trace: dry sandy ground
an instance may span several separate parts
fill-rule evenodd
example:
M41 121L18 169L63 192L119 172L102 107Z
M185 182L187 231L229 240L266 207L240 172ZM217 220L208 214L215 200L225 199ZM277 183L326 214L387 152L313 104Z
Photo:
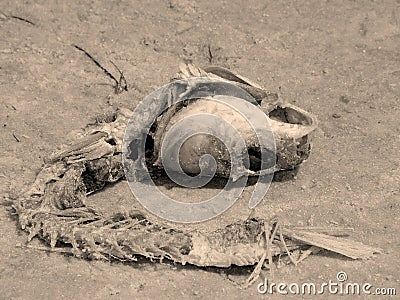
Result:
M121 105L133 108L142 97L164 83L176 72L179 62L188 59L201 66L210 64L209 47L212 53L212 63L231 68L273 91L279 92L281 99L302 107L319 117L319 127L314 135L312 153L294 180L273 184L265 199L257 209L256 215L268 218L276 214L286 223L322 226L339 225L355 228L353 239L385 250L371 261L351 261L325 252L311 257L296 267L289 265L276 270L272 279L276 282L321 282L335 279L338 271L345 271L352 282L368 282L375 287L399 287L399 211L400 162L399 157L400 123L400 1L176 1L13 1L1 0L0 5L0 121L1 156L0 161L0 195L5 198L15 196L32 182L46 155L64 141L65 136L71 131L85 126L93 116L109 107ZM5 205L0 209L0 299L130 299L167 298L243 298L258 297L256 285L244 291L233 285L224 274L231 272L236 279L243 280L251 269L218 270L176 266L143 261L136 264L85 261L55 253L48 253L15 246L24 243L26 235L17 228ZM113 94L112 81L85 56L70 45L77 44L92 54L109 70L113 70L109 60L113 60L124 72L131 90L118 96ZM126 183L122 182L95 197L114 208L132 197ZM232 221L244 217L248 212L236 206L223 217ZM176 189L177 196L186 196L185 191ZM338 297L325 294L324 299Z

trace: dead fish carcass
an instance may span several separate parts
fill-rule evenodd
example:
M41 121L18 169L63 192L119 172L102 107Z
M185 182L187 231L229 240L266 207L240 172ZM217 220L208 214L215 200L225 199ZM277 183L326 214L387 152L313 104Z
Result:
M223 124L229 124L237 130L243 138L246 146L249 160L245 172L233 170L233 174L244 174L256 176L270 171L271 165L269 161L261 166L262 155L265 151L260 145L259 137L254 130L256 126L239 111L234 106L230 105L232 98L227 95L220 95L216 97L207 97L188 100L183 103L178 103L169 107L157 120L153 136L154 140L153 165L161 168L170 167L175 171L191 174L198 174L202 171L199 162L203 155L211 155L216 161L216 175L222 177L232 177L232 159L229 147L222 140L215 136L201 132L186 139L179 150L179 168L175 165L169 166L168 159L163 161L162 156L163 143L168 133L176 124L191 117L199 115L210 115L216 118L207 120L218 119L222 122L211 122L207 124L191 123L192 127L208 126L209 132L215 132L217 126L223 128L219 131L224 131ZM181 65L181 70L175 78L182 80L194 77L208 77L233 84L243 89L254 98L256 102L247 104L256 106L264 115L264 121L273 134L275 147L267 147L274 155L274 166L273 171L292 170L301 164L309 155L311 147L309 134L316 128L316 118L308 112L293 105L282 103L276 94L269 92L246 78L221 67L213 67L201 69L191 65ZM266 157L271 161L271 152Z

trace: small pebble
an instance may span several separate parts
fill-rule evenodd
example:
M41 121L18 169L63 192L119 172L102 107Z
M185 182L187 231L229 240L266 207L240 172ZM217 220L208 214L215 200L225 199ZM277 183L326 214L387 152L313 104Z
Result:
M343 95L339 97L339 100L342 102L347 104L347 102L348 104L350 100L345 96Z
M393 276L391 275L387 275L385 278L386 280L391 281L393 278Z
M340 116L342 115L335 113L331 115L333 116L332 117L337 119L342 117Z

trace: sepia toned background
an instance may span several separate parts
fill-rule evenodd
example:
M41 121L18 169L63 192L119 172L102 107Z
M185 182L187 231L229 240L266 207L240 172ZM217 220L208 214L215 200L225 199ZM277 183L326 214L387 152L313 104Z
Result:
M205 298L228 297L234 299L257 296L256 284L242 292L229 279L240 281L250 274L253 268L211 269L148 262L144 259L135 264L88 261L23 247L27 236L16 227L15 217L10 214L8 199L12 199L32 183L46 156L70 137L69 132L84 127L97 114L111 107L125 106L132 109L145 95L169 81L177 71L179 62L190 61L200 66L214 64L229 68L251 79L273 92L278 92L281 99L294 104L316 115L319 121L318 130L314 132L311 155L293 180L273 183L263 202L257 207L256 216L266 218L277 215L285 224L324 226L342 226L355 228L351 238L384 250L370 261L353 261L325 252L309 258L297 266L287 265L275 270L273 280L277 282L321 282L335 279L338 271L345 271L352 282L367 282L377 287L399 287L400 239L399 235L400 189L400 1L86 1L2 1L0 5L0 197L3 204L0 209L0 298L9 299L146 299L164 295L168 298ZM122 182L94 196L96 204L111 210L131 204L131 194L126 183ZM110 78L71 44L76 44L90 53L105 67L117 75L110 59L123 71L129 86L129 91L115 96ZM248 215L245 203L240 203L218 220L211 222L210 227L244 218ZM167 192L178 198L191 197L184 189L172 189Z

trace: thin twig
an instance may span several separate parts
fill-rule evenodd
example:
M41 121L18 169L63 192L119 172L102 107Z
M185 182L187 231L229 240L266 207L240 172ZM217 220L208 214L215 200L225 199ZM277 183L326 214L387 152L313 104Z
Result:
M282 232L280 230L279 234L281 243L282 243L285 250L291 262L295 265L299 264L297 263L299 262L295 260L290 253L290 252L284 239Z
M210 64L214 63L213 62L213 58L214 58L211 50L211 46L212 45L208 44L208 59Z
M302 252L298 260L297 259L297 263L299 263L305 259L310 255L319 253L322 249L318 247L314 246L311 246L310 248Z
M241 286L242 289L245 289L252 285L259 277L261 272L262 267L267 257L268 257L269 260L271 256L272 257L271 251L271 247L272 243L270 243L269 233L271 232L272 228L272 226L266 227L268 226L264 224L265 246L265 251L260 259L257 264L253 271L247 279ZM271 263L272 259L268 262Z
M20 142L20 139L14 134L16 133L12 133L12 134L14 138L17 142Z
M117 70L119 72L120 76L119 80L116 85L115 88L116 95L117 94L121 93L124 91L128 91L127 82L122 71L120 70L114 62L110 60L110 61Z
M118 94L124 91L128 91L127 84L126 80L123 74L117 66L112 62L111 62L116 68L120 74L120 79L118 80L105 68L90 54L85 50L79 46L73 44L72 46L81 51L90 59L109 77L115 82L115 93Z
M29 20L18 16L12 15L10 15L10 18L13 18L27 23L31 25L36 26L36 24Z
M272 249L273 241L275 238L278 228L280 228L281 227L278 220L277 222L276 220L275 225L275 226L271 235L269 239L268 241L267 239L267 246L271 249ZM273 269L271 268L272 264L272 252L270 251L269 250L268 257L269 270L272 276Z

